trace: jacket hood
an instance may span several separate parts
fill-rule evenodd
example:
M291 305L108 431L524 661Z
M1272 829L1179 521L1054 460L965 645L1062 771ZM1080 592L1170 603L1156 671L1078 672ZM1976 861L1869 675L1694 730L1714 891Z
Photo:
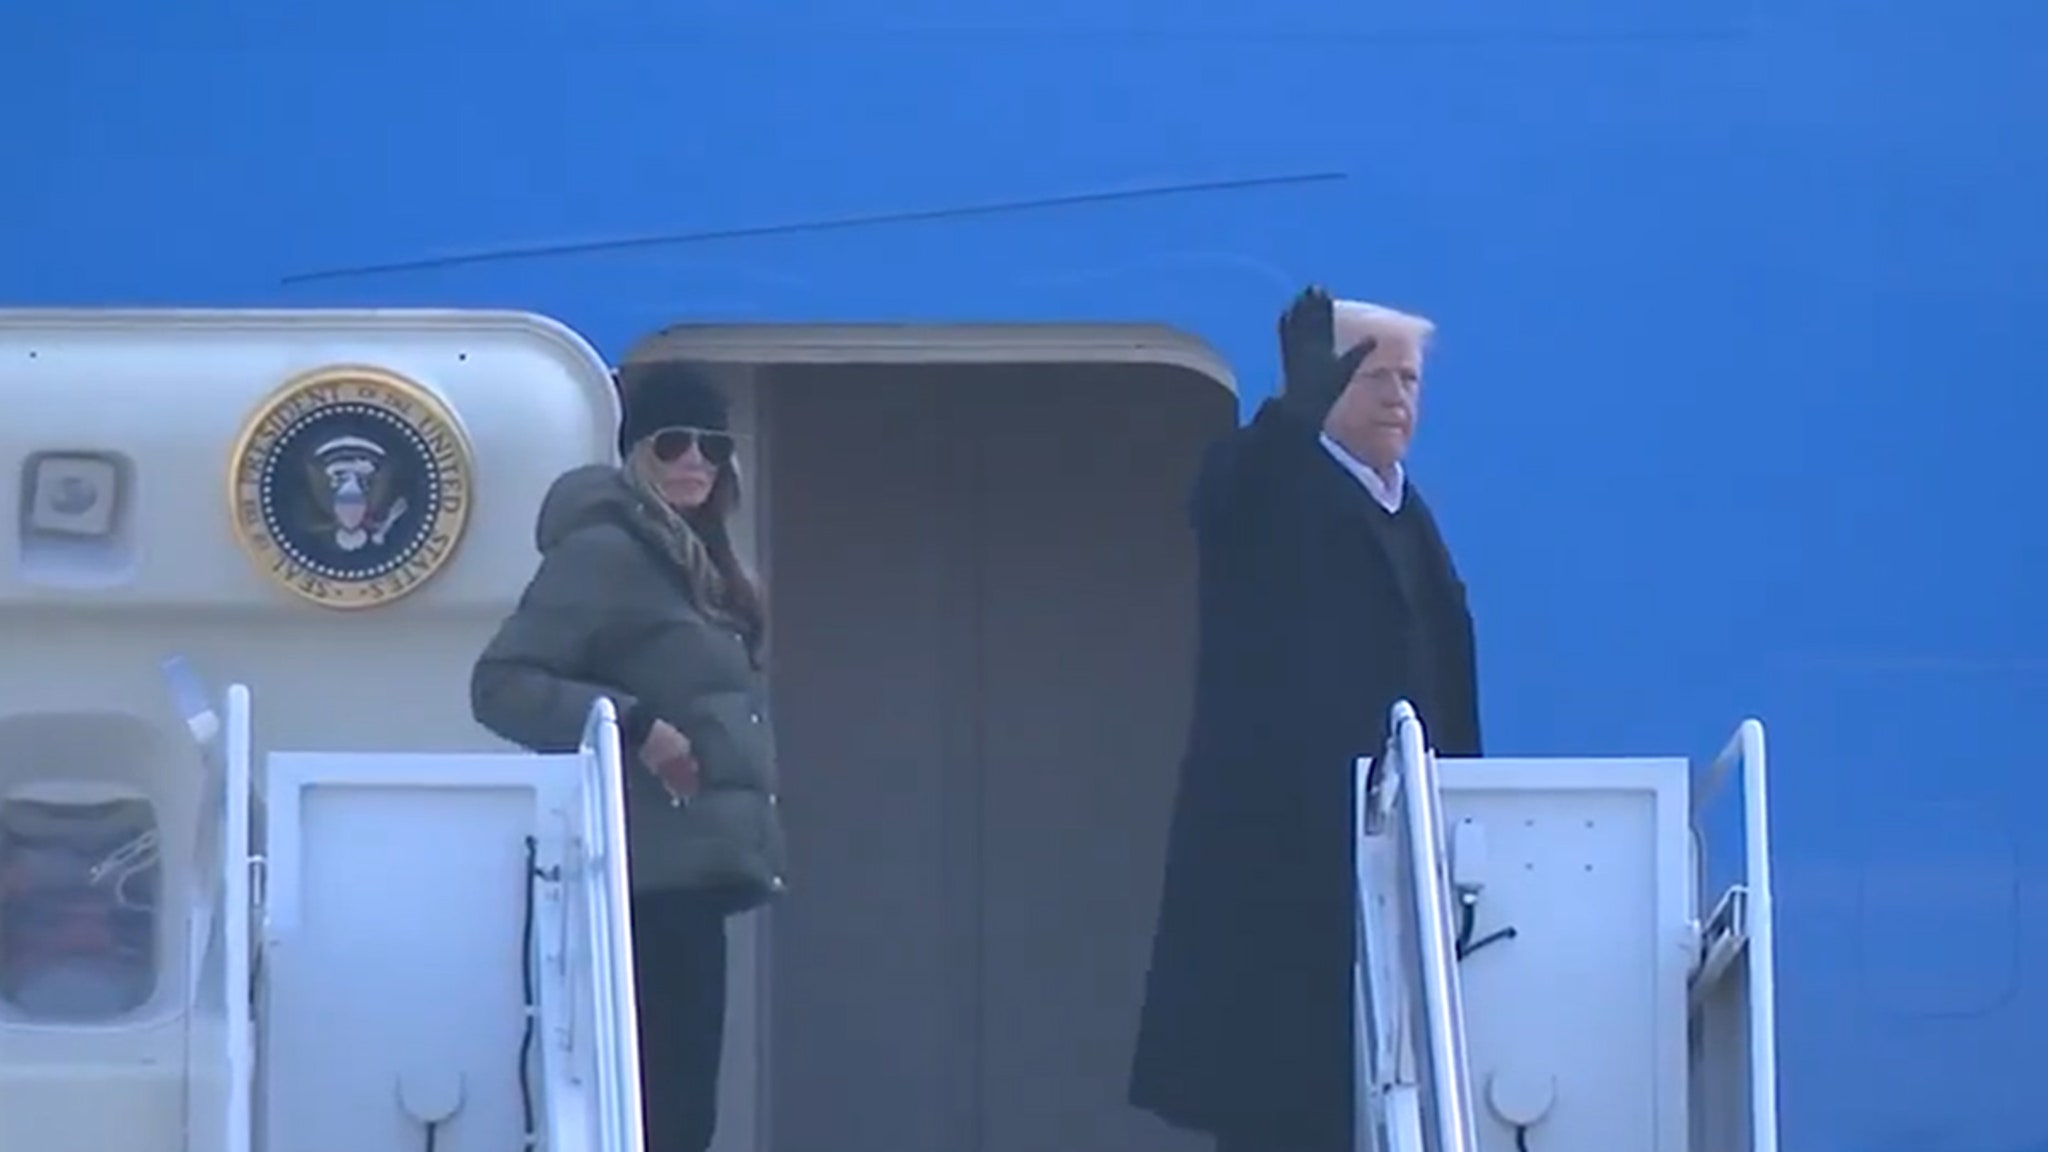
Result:
M544 554L577 530L598 523L614 523L633 530L635 497L617 466L589 465L570 470L554 481L545 497L536 522L535 542Z

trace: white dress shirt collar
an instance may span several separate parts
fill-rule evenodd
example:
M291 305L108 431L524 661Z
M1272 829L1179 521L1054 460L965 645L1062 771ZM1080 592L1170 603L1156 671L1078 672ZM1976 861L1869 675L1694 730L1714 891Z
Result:
M1391 481L1358 459L1326 432L1320 435L1320 443L1333 459L1357 480L1383 509L1390 514L1399 513L1405 493L1405 470L1399 462L1393 466Z

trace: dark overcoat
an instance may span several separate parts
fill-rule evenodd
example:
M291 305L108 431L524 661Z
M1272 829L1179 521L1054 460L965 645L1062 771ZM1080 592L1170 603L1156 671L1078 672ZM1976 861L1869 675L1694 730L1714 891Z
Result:
M1434 747L1445 756L1477 755L1480 744L1472 625L1464 590L1426 505L1411 485L1399 516L1389 515L1319 443L1319 431L1278 401L1268 401L1253 421L1211 448L1196 484L1192 512L1198 542L1200 638L1193 719L1173 815L1164 887L1131 1085L1131 1102L1177 1125L1249 1142L1272 1140L1309 1152L1349 1148L1353 1091L1352 964L1355 936L1352 764L1383 746L1389 709L1401 697L1416 703ZM1397 564L1396 531L1409 532L1411 564Z

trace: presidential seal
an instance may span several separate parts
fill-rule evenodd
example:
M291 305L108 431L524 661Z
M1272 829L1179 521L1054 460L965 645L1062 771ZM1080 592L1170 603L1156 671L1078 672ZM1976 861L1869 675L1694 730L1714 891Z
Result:
M294 593L330 609L358 609L388 604L418 589L446 564L460 544L470 510L472 461L469 445L451 410L425 387L400 375L377 368L349 365L323 368L291 379L252 413L237 439L231 465L231 514L239 541L260 570Z

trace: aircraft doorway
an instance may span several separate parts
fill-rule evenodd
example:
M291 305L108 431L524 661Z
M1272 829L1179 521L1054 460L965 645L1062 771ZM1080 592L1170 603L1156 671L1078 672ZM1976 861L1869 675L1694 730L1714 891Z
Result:
M798 331L680 328L651 339L632 355L717 360L751 427L751 531L773 609L772 676L792 859L790 895L762 921L735 932L734 985L720 1152L885 1148L901 1152L1174 1152L1202 1147L1123 1104L1174 777L1190 696L1195 588L1185 493L1204 446L1234 423L1237 408L1222 364L1193 341L1159 329L938 330L850 330L837 341Z

